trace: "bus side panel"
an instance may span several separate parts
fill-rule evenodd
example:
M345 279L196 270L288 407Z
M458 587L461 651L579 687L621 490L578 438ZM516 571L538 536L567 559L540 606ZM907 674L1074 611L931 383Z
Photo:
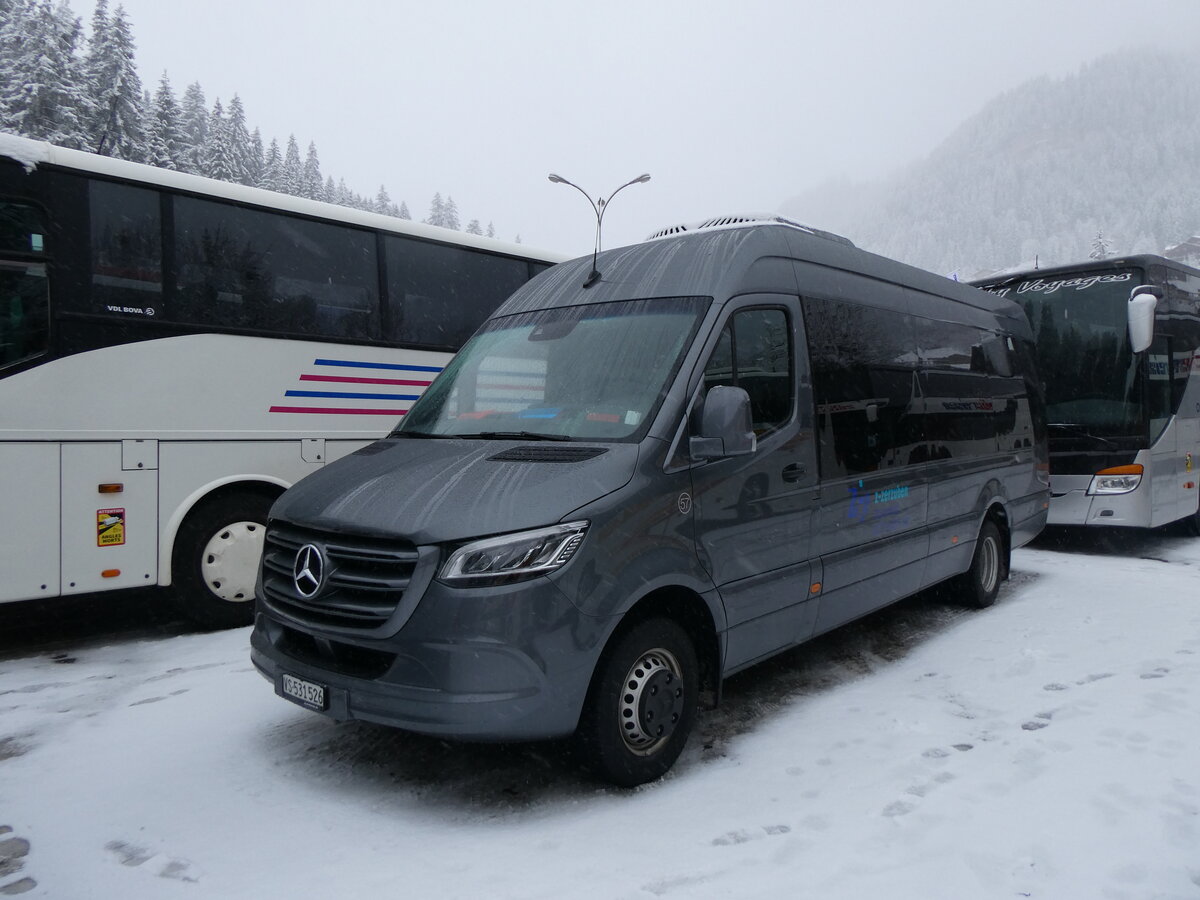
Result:
M159 455L162 477L159 506L163 538L159 551L159 583L165 586L171 583L171 565L175 536L184 518L198 502L218 488L238 484L268 484L278 486L281 491L324 465L325 460L306 461L304 440L281 441L202 441L160 442ZM364 442L326 442L326 448L332 446L339 455L347 448Z
M158 472L152 468L124 469L122 442L65 444L62 448L61 506L62 558L62 594L67 595L110 589L154 585L157 579L156 556L158 525L156 504ZM101 485L112 486L112 492L101 492Z
M5 480L5 523L0 541L0 602L55 596L59 593L60 444L51 442L38 443L0 443L0 471L11 474Z

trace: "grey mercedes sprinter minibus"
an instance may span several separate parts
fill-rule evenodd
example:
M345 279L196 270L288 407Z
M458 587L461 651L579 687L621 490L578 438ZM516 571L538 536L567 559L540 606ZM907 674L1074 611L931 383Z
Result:
M857 249L847 240L780 220L728 219L670 230L644 243L557 265L518 290L478 331L386 438L325 467L286 491L270 510L251 657L280 696L339 720L360 719L427 734L476 740L533 740L573 735L586 763L613 783L635 786L664 774L683 748L701 703L715 704L726 676L931 585L950 580L972 606L989 606L1007 572L1010 550L1034 538L1048 515L1048 469L1040 385L1032 368L1029 325L1015 303Z

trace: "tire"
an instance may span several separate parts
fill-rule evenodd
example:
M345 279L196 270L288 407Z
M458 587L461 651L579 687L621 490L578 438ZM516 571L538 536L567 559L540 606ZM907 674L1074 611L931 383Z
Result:
M222 496L199 504L186 518L177 535L173 557L174 596L180 613L205 628L232 628L251 624L254 616L254 595L269 509L274 499L262 493L242 493Z
M970 568L955 582L956 592L966 606L978 609L990 607L994 603L1001 583L1005 577L1005 559L1003 538L997 525L990 519L983 523L976 544Z
M671 620L655 618L640 623L614 637L598 665L576 735L576 748L585 766L609 782L622 787L633 787L656 779L668 771L684 747L694 723L698 706L699 685L698 664L694 644L684 629Z

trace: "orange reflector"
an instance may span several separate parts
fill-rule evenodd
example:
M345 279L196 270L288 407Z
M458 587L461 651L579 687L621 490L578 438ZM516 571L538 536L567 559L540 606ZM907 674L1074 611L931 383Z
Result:
M1183 485L1185 489L1192 489L1196 487L1196 482L1187 482Z
M958 536L953 536L951 539L952 544L956 544L959 540Z
M107 578L111 578L119 576L121 574L121 570L117 569L108 569L101 572L102 577Z
M1125 465L1102 469L1095 473L1097 475L1142 475L1144 471L1144 467L1138 463L1131 465Z
M819 593L822 587L821 582L811 584L810 589L810 594L815 594Z
M123 492L123 484L121 483L98 484L98 490L100 494L119 493Z

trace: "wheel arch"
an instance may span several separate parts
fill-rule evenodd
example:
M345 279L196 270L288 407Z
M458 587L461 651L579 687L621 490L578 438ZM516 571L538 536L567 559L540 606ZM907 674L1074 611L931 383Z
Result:
M217 479L199 487L185 497L171 512L165 523L159 548L159 586L171 586L174 580L174 563L176 544L180 528L189 516L204 505L240 494L253 494L274 500L284 492L291 484L275 476L265 475L244 476L240 475Z
M718 703L720 695L723 644L712 613L703 597L691 589L681 586L664 586L651 591L636 601L622 616L607 638L604 649L597 661L589 688L589 696L595 687L596 673L602 669L601 661L625 632L644 621L655 618L667 618L679 624L692 640L699 665L700 696L702 705L712 707Z

